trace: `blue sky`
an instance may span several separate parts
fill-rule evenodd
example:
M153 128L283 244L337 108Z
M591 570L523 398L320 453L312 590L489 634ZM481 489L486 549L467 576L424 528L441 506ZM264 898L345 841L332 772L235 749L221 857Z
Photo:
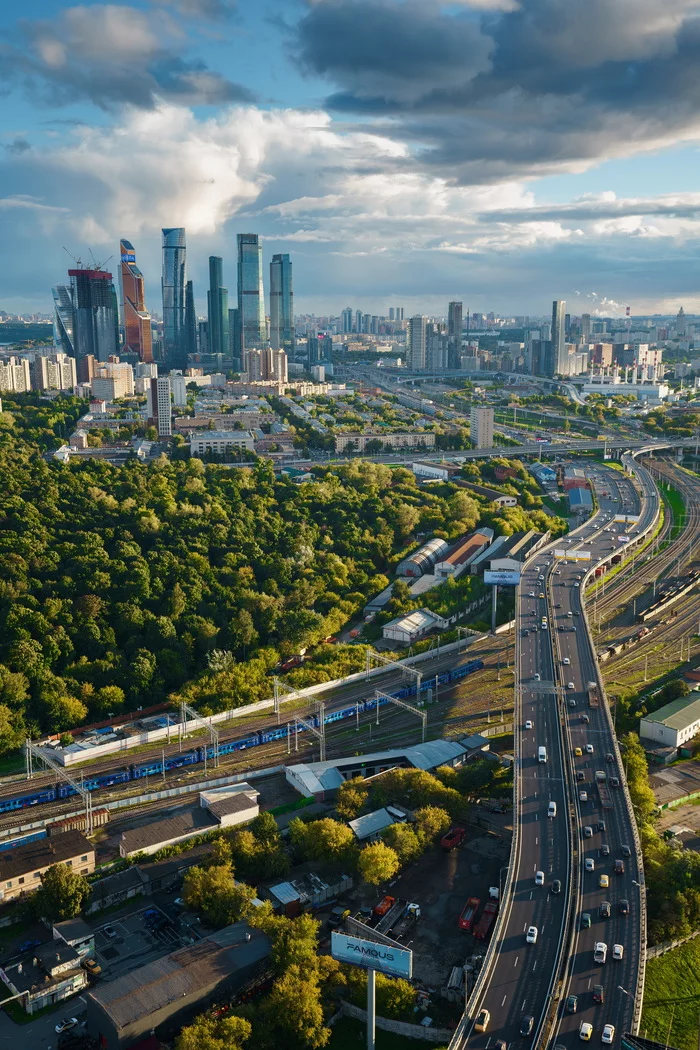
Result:
M338 313L346 304L378 314L400 303L408 310L442 314L453 297L475 310L538 315L556 298L566 298L572 312L671 312L700 310L698 147L700 136L700 0L336 0L156 0L106 5L31 0L23 6L4 4L0 16L0 218L0 309L50 311L50 287L64 278L70 253L104 260L115 254L120 235L134 242L154 314L160 310L160 227L185 225L188 237L188 266L200 308L205 308L207 255L222 254L230 293L235 292L235 233L260 232L266 255L287 250L294 258L297 311Z

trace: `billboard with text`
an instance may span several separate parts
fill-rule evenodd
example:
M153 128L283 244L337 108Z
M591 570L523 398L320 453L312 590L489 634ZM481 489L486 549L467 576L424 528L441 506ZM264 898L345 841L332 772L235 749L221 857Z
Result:
M486 570L484 573L484 583L488 585L509 586L517 586L520 581L520 572L516 570Z
M331 953L333 958L339 961L379 971L386 974L407 979L412 978L412 951L378 943L342 933L333 932L331 938Z

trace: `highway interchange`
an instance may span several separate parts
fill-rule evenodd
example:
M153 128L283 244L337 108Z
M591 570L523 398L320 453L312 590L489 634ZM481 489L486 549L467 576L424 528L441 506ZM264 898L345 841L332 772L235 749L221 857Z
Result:
M588 523L536 554L524 567L516 605L517 669L516 801L512 895L505 894L491 962L471 1001L466 1025L453 1044L486 1050L501 1041L527 1048L546 1042L563 1047L579 1045L581 1022L593 1025L592 1041L600 1043L604 1025L615 1025L614 1045L625 1031L633 1030L644 942L641 901L643 878L635 831L624 787L609 789L613 808L603 810L595 785L596 769L623 780L620 758L607 706L588 707L589 682L601 686L581 598L586 576L600 561L609 561L621 548L615 514L641 514L638 523L624 528L632 543L656 516L655 491L647 472L634 467L645 488L642 504L630 478L598 466L594 471L600 509ZM477 1033L471 1025L483 1008L491 1014L485 1033ZM606 964L594 963L594 946L600 940L608 945ZM603 1004L592 1001L595 985L603 986ZM571 551L591 552L589 560L573 560ZM526 943L529 927L537 927L537 943ZM614 944L623 945L623 959L612 959ZM567 1012L567 998L576 995L576 1013ZM601 904L610 903L610 918L601 917ZM624 862L624 874L615 875L615 860ZM591 915L591 927L582 928L582 913ZM621 914L620 901L629 901L629 914ZM536 885L536 872L544 872L544 886ZM546 748L547 761L537 760L541 747ZM556 804L556 817L548 816L551 801ZM551 892L555 879L562 885L559 893ZM608 887L600 887L600 875L607 875ZM594 871L585 871L585 861L593 862ZM568 557L554 556L564 549Z

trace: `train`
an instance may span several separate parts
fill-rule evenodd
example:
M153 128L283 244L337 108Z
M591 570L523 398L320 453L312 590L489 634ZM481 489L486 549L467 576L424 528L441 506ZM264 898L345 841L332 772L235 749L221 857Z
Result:
M215 759L214 746L201 745L189 750L139 764L133 763L126 767L95 776L83 776L82 787L90 791L95 791L185 767ZM58 783L35 792L10 798L0 798L0 813L12 812L76 795L77 790L67 783ZM224 755L287 738L289 730L287 725L275 725L242 738L219 743L218 754ZM477 659L421 682L421 693L431 689L435 683L442 685L458 680L483 668L483 660ZM356 717L357 711L364 712L375 711L377 702L373 699L325 713L324 725ZM407 699L416 693L416 682L386 695L398 700ZM301 734L309 732L303 723L291 723L291 731ZM319 715L309 716L305 722L319 728ZM381 707L390 702L385 696L377 701Z

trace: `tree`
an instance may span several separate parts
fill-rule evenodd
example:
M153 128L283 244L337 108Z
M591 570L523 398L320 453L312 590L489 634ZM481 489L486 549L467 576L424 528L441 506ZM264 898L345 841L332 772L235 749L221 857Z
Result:
M111 716L118 713L123 709L125 701L125 693L120 687L112 685L103 687L97 691L92 705L96 711L103 715Z
M362 777L358 776L345 781L338 787L336 798L336 811L341 818L347 821L354 819L358 816L365 804L369 795L369 790Z
M396 852L402 866L418 858L424 849L418 835L410 825L397 823L386 828L382 834L383 841Z
M45 918L52 922L74 918L79 914L89 898L91 892L89 883L83 876L73 871L65 864L54 864L41 875L41 885L31 898L31 906L34 913L38 918Z
M426 806L415 811L416 824L415 828L417 836L427 844L431 843L449 828L451 821L450 815L445 809L435 806Z
M255 889L243 883L236 883L233 876L233 870L229 864L216 864L207 868L195 867L185 874L183 885L183 897L189 907L201 914L209 924L218 927L226 926L238 921L248 914L250 902L256 897Z
M244 1045L252 1033L252 1025L248 1019L230 1015L219 1019L206 1015L199 1015L192 1024L182 1029L175 1041L175 1050L243 1050Z
M306 823L296 818L289 824L290 839L301 851L306 859L330 862L345 857L354 844L355 839L352 831L348 826L330 818L325 818Z
M363 881L375 886L382 882L390 879L398 871L400 864L396 851L382 842L376 842L360 850L357 864L358 872Z
M275 819L273 815L267 811L263 811L250 822L249 829L257 840L262 843L273 844L278 844L281 838L280 832Z
M325 1026L318 973L315 967L308 969L293 963L281 977L276 980L263 1008L265 1022L263 1038L268 1039L274 1033L269 1045L276 1047L287 1046L318 1050L328 1044L332 1031Z

